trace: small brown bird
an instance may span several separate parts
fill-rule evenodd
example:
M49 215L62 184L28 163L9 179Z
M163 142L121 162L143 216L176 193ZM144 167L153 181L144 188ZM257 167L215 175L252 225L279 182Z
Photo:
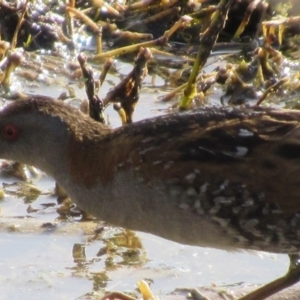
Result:
M44 97L32 97L6 106L0 113L0 157L21 162L35 166L52 176L61 185L76 204L83 209L101 219L121 227L147 232L181 243L228 250L249 249L290 254L291 266L287 275L241 298L245 300L263 299L300 280L299 255L300 241L300 112L267 108L206 108L184 113L177 113L154 118L113 129L94 121L77 110L59 101Z

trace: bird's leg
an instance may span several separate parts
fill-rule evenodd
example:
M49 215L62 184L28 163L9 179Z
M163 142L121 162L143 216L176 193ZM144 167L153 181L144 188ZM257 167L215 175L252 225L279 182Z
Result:
M296 283L300 280L300 258L299 254L295 254L293 255L289 255L290 261L290 265L288 271L284 276L277 279L267 284L248 294L238 299L239 300L262 300L288 287Z

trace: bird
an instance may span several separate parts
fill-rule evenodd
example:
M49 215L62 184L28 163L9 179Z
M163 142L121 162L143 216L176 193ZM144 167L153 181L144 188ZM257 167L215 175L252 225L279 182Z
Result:
M98 218L120 227L150 233L183 244L227 250L255 250L288 254L290 258L290 267L286 275L240 298L240 300L262 300L300 280L299 254L300 242L300 111L265 107L206 107L185 112L172 113L136 122L117 128L113 128L95 121L72 106L46 96L30 96L6 105L0 112L0 158L17 161L34 166L53 177L79 207Z

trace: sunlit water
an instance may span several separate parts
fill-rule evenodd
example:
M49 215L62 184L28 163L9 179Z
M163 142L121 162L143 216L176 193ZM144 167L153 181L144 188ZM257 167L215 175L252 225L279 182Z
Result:
M40 227L44 222L54 223L58 215L55 207L51 207L27 214L28 204L24 203L23 199L8 194L1 202L0 259L0 299L75 299L96 298L109 291L135 292L138 280L145 279L150 283L152 291L159 296L172 292L175 288L187 288L216 285L228 285L243 282L247 284L258 284L265 283L285 273L288 265L288 258L283 255L251 254L245 252L233 253L211 249L205 249L177 244L148 234L138 233L142 246L136 263L126 264L120 256L109 253L98 255L100 249L104 249L107 244L100 239L90 240L91 235L84 234L79 221L73 220L66 221L61 227L74 223L79 225L74 228L60 231ZM134 120L145 119L162 113L160 109L166 109L168 105L157 102L158 92L151 88L151 77L147 76L142 94L134 116ZM55 89L51 86L40 84L34 88L25 86L22 91L56 97L66 90L63 84ZM35 182L36 186L44 192L52 191L54 184L53 179L43 176L40 181ZM42 195L31 205L40 209L43 203L51 203L56 204L56 199L50 195ZM73 249L75 243L85 246L85 257L80 261L74 260ZM116 113L110 108L106 111L112 126L119 126L120 122ZM107 81L102 88L100 94L105 95L113 82L117 83L119 79L109 75ZM77 98L86 98L84 88L76 89ZM105 232L106 238L115 234L114 229L106 226ZM2 182L10 183L17 180L1 177ZM158 87L165 83L158 77L156 83ZM129 69L125 68L123 74L127 73Z

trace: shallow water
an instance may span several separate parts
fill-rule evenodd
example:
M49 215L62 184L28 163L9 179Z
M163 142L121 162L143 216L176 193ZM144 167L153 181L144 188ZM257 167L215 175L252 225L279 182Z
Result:
M73 228L68 228L68 224L64 224L65 230L61 231L41 229L41 223L53 221L56 217L54 210L30 215L34 220L8 219L8 215L13 216L14 206L16 210L16 216L30 216L19 211L26 211L26 205L22 204L22 200L7 197L2 208L0 242L1 240L0 257L0 299L43 299L47 294L47 299L77 299L82 297L103 295L104 291L113 291L134 292L138 280L145 279L150 282L152 291L158 295L167 294L177 288L189 288L216 285L228 285L243 282L249 284L258 284L265 283L283 274L288 266L288 258L283 255L270 255L262 253L249 254L244 252L234 253L212 249L186 246L175 243L144 233L135 233L140 239L143 247L140 251L140 257L135 264L126 265L123 258L117 254L106 253L99 256L99 250L105 248L105 244L101 239L93 241L88 240L91 235L84 234L81 227ZM78 260L74 259L73 250L74 244L85 245L85 256ZM108 239L117 233L113 228L107 227L103 238ZM12 223L18 228L12 232L6 228L13 228ZM71 220L67 223L77 223ZM53 197L49 199L43 198L52 201Z
M145 279L150 282L152 291L158 295L164 295L178 288L189 288L203 286L236 284L242 282L249 284L262 284L284 274L288 265L288 258L283 255L251 254L243 252L235 253L180 245L145 233L136 233L138 239L118 229L105 225L101 237L94 238L93 229L104 224L92 222L79 222L76 218L59 222L56 210L56 198L50 195L54 185L53 179L44 176L33 183L46 195L42 195L30 205L39 211L27 213L28 205L21 197L14 196L8 193L1 202L0 231L0 299L93 299L103 295L107 291L135 292L138 280ZM160 93L153 89L150 75L145 82L139 103L134 116L135 121L160 114L170 105L155 101ZM57 97L65 90L66 80L62 79L56 89L41 82L33 86L28 84L22 86L23 92L27 92ZM112 126L120 126L120 121L115 112L110 108L106 111ZM110 74L100 93L104 95L111 85L120 80ZM75 83L71 83L78 98L85 98L84 88L78 88ZM73 252L74 245L85 248L78 258ZM17 181L15 178L0 177L1 183L11 183ZM120 62L121 73L126 74L131 67ZM156 78L157 90L163 85L163 80ZM115 236L126 242L114 242ZM54 205L41 209L45 203ZM20 81L16 81L16 88L20 87ZM135 246L132 246L131 238L135 240ZM41 226L47 222L49 226Z

